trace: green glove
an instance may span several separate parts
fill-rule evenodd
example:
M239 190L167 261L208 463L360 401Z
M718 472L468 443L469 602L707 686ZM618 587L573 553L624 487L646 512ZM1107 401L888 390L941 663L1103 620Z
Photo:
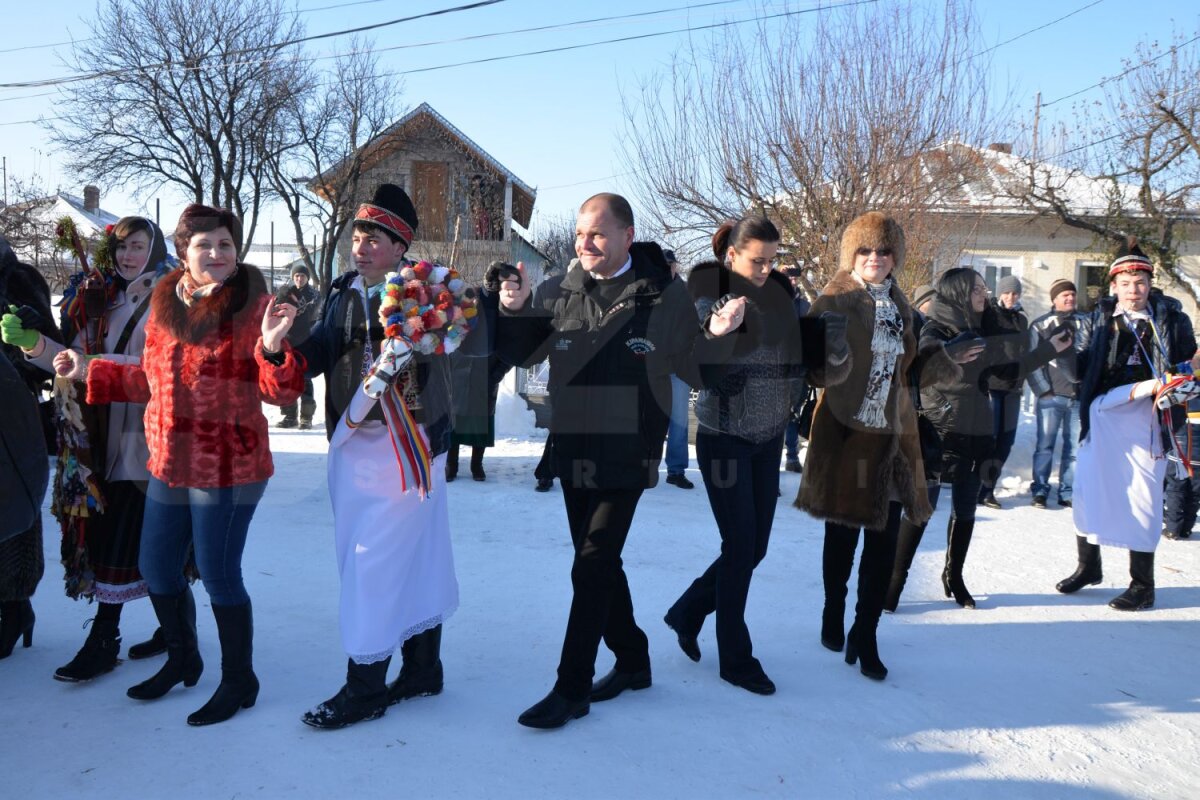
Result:
M38 331L26 329L17 313L17 306L9 306L9 312L0 317L0 336L4 343L16 346L26 350L31 350L35 348L41 337Z

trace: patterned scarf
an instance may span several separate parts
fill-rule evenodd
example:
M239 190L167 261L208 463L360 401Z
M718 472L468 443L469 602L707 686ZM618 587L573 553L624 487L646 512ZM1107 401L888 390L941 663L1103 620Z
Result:
M236 275L240 269L240 265L223 281L210 283L201 286L197 285L190 272L185 267L182 277L176 285L176 295L183 302L185 306L190 308L198 300L211 296L224 287L226 283Z
M865 283L855 273L855 278L865 288L875 305L874 329L871 347L873 355L864 399L855 419L868 427L880 429L887 428L886 405L899 356L903 353L903 320L896 305L889 296L893 281L889 278L880 284Z

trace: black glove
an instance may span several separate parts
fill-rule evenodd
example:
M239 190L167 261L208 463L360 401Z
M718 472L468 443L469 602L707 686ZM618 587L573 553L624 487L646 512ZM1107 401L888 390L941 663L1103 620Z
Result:
M521 274L514 265L498 261L492 263L484 274L483 288L490 293L496 293L500 291L502 282L506 280L515 280L520 286L521 280Z
M31 330L38 329L44 326L44 322L43 317L37 310L28 305L22 305L15 313L20 319L24 328Z
M847 339L847 332L848 320L845 314L830 311L826 311L819 316L824 324L826 351L826 357L828 361L837 364L841 363L850 355L849 345Z
M959 334L944 344L947 355L956 360L959 355L966 351L980 346L985 344L985 340L977 334L971 331L966 331Z
M740 296L732 293L727 293L719 298L709 309L707 314L701 322L701 329L707 334L709 331L709 324L713 316L730 302L738 298ZM750 303L751 302L747 301L747 311L749 311Z

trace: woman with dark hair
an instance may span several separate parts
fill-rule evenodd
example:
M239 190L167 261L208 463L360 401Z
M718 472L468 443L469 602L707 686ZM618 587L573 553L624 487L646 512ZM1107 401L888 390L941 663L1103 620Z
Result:
M83 400L84 387L70 384L60 388L59 453L54 485L54 510L62 528L62 560L68 597L99 602L85 643L72 661L55 671L56 680L83 683L112 670L118 663L121 642L119 624L123 604L149 594L137 566L145 501L148 455L141 403L113 403L105 407L92 407ZM97 270L77 273L69 281L61 307L60 325L71 350L82 355L100 355L117 364L138 365L145 343L146 317L154 284L171 268L162 231L146 217L123 217L106 232L107 239L93 261ZM32 348L25 350L27 360L50 371L65 347L40 336ZM160 630L150 640L129 648L129 658L145 658L166 651ZM88 280L98 273L104 280Z
M712 238L716 260L695 265L688 278L688 287L706 332L714 310L744 308L744 320L731 334L717 339L710 334L695 348L703 387L695 404L697 462L721 536L721 554L666 613L665 622L676 632L681 649L694 661L701 659L697 638L706 617L715 611L720 678L756 694L771 695L776 688L752 652L752 643L745 620L745 608L753 570L766 554L779 492L779 467L784 429L805 387L801 330L794 306L794 289L785 275L773 269L781 235L767 218L754 216L723 224Z
M216 619L222 654L222 679L210 701L187 718L191 726L222 722L255 703L259 687L252 665L252 617L250 600L242 580L241 559L251 518L273 471L262 401L280 406L296 400L303 387L304 366L285 339L297 309L274 301L259 270L236 259L241 246L241 223L228 211L192 204L185 209L175 230L175 246L183 267L160 280L152 295L141 364L123 364L101 356L84 358L68 349L55 358L59 373L85 376L89 403L144 402L150 472L139 561L167 645L168 661L158 673L127 691L135 699L158 699L179 683L195 686L203 669L197 642L194 601L182 570L192 549Z
M839 269L812 306L812 314L835 310L848 316L849 373L845 380L832 386L827 369L810 372L810 382L825 387L814 411L806 463L796 505L826 522L822 564L825 601L822 617L821 644L838 653L845 647L845 661L852 665L861 659L862 675L882 681L888 673L879 656L876 634L892 569L902 510L909 519L924 523L930 515L916 414L908 387L908 371L918 352L911 309L894 276L904 265L905 239L899 223L879 212L870 212L850 222L841 239ZM864 541L859 567L858 594L854 623L848 635L844 633L845 597L861 529ZM958 370L944 354L930 361L930 367L954 374Z
M961 375L935 375L926 370L921 375L921 403L924 416L934 425L942 440L941 483L950 484L952 509L947 532L947 548L942 580L945 595L964 608L974 608L976 603L964 584L963 569L975 525L975 512L980 492L980 467L994 449L994 423L989 387L997 378L1018 384L1030 370L1038 368L1071 346L1071 336L1067 331L1040 343L1034 350L1015 345L1009 337L1024 337L999 325L988 302L987 289L982 277L969 267L949 269L936 281L936 295L921 333L921 353L949 346L983 348L979 358L962 365Z

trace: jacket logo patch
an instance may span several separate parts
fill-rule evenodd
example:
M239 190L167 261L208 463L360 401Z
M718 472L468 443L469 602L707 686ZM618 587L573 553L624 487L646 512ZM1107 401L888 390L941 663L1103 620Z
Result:
M656 350L655 345L649 340L643 337L634 337L627 340L625 343L632 353L638 356L644 356Z
M555 345L555 350L558 351L563 352L568 350L571 343L570 339L566 338L560 338Z

